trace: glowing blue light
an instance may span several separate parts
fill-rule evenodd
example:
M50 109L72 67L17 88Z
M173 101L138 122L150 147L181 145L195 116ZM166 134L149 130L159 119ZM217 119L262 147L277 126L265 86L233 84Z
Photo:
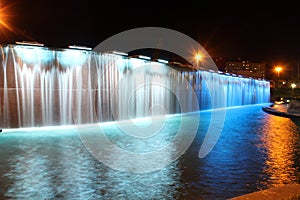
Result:
M118 60L117 58L115 62L118 69L123 72L126 68L127 66L127 59L123 59L120 55L120 57Z
M151 72L154 73L166 73L164 74L168 73L168 69L165 64L154 62L152 62L151 65Z
M141 59L135 58L130 58L129 60L129 64L130 68L134 69L145 65L146 61Z
M79 50L71 49L68 50L60 51L57 52L57 57L60 64L64 67L77 67L81 66L84 62L86 62L88 56L88 52Z
M52 60L54 55L53 51L51 51L47 49L35 46L15 46L14 49L19 57L25 62L29 64L44 64Z

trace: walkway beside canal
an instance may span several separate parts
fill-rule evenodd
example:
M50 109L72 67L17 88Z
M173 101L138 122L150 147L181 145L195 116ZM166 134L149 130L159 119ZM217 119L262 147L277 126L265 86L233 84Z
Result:
M240 196L230 199L231 200L276 200L296 200L300 199L300 184L287 184L289 185L285 185L268 189L252 193Z

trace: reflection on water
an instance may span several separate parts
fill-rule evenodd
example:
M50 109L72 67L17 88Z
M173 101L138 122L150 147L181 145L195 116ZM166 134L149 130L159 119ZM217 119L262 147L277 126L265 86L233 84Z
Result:
M83 146L75 129L28 131L12 132L0 135L0 199L127 199L226 199L282 184L300 182L299 168L300 164L300 142L299 137L300 131L296 121L268 114L262 111L262 106L248 106L227 110L225 123L221 136L212 151L203 159L198 159L198 153L209 124L211 115L208 111L201 113L201 120L197 135L192 145L183 156L165 168L149 173L130 173L113 170L95 159ZM124 144L134 145L134 141L129 141L120 135L123 139L113 138ZM137 141L138 147L141 148L141 142ZM175 123L171 119L170 124ZM150 148L154 146L144 146Z
M296 182L299 175L299 165L296 163L299 162L299 126L297 125L297 121L282 117L269 115L263 119L264 123L263 132L260 136L261 136L261 149L264 150L267 155L266 164L264 171L268 176L268 178L264 184L266 184L270 187L271 186L277 186Z
M176 168L176 163L169 167L155 173L145 174L141 174L125 173L113 170L103 165L91 156L84 148L75 132L66 135L62 132L56 130L55 133L50 131L42 133L48 136L40 135L36 136L26 133L22 133L7 135L2 135L0 144L3 148L1 155L1 170L0 174L1 179L0 186L1 190L0 197L4 197L16 199L103 199L156 199L156 197L162 197L167 196L172 199L176 194L176 188L180 188L180 172ZM63 137L53 134L63 134Z

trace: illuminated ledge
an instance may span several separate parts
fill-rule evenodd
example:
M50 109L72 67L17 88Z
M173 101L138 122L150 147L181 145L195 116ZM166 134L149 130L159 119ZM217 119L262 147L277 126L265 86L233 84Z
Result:
M285 185L272 188L244 195L230 199L231 200L262 200L260 199L267 200L273 200L277 199L284 200L288 200L299 199L300 195L300 184L287 184L289 185Z
M68 47L71 49L85 50L91 51L92 49L92 48L84 46L74 45L69 45Z
M44 44L36 42L25 41L19 42L17 40L16 44L20 45L35 46L39 46L43 47L44 45Z

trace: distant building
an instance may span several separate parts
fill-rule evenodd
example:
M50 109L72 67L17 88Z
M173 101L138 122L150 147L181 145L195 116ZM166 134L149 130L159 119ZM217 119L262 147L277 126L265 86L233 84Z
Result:
M217 67L219 71L224 71L225 69L225 62L226 62L224 58L220 57L214 57L213 59L215 64L216 64Z
M224 72L233 74L240 75L247 77L257 78L264 79L266 78L266 65L265 63L255 62L251 62L247 60L238 59L237 61L226 61L225 63Z

